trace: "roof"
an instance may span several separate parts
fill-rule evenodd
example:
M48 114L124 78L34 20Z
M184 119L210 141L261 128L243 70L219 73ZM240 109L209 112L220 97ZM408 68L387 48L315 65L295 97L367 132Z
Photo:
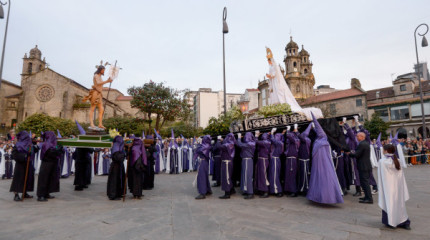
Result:
M287 44L286 49L295 48L299 49L298 48L297 42L296 44L292 39L292 36L290 36L290 42Z
M246 91L251 92L257 92L260 90L256 89L246 89Z
M21 96L22 94L22 92L17 94L7 96L4 98L17 98Z
M430 81L422 81L421 83L423 92L427 92L430 91ZM414 92L414 93L418 93L418 95L420 91L419 86L419 85L415 87Z
M341 90L334 92L310 97L301 102L301 105L308 105L316 103L329 101L339 99L357 96L363 95L367 94L366 93L356 88L350 88L352 89Z
M420 101L420 97L414 97L416 98L411 98L399 100L397 100L386 102L376 103L372 104L368 104L368 108L381 106L390 105L394 105L403 103L407 103L416 102ZM427 100L430 99L430 96L423 96L423 100Z
M2 84L5 83L17 88L22 89L22 87L16 84L6 80L2 79Z
M116 101L130 101L134 98L131 96L118 96L116 99Z
M367 91L367 100L369 101L379 99L376 97L376 93L379 92L379 98L385 98L394 97L395 95L393 87L385 87L387 88L383 88L371 90Z

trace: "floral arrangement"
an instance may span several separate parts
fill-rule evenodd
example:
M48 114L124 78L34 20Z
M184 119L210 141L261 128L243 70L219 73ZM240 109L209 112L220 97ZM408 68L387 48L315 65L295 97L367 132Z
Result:
M121 135L120 134L116 129L109 129L109 134L112 139L114 139L117 135Z
M267 117L281 115L288 115L292 114L291 108L289 104L285 103L282 104L270 105L269 105L262 107L258 110L257 114L262 116Z

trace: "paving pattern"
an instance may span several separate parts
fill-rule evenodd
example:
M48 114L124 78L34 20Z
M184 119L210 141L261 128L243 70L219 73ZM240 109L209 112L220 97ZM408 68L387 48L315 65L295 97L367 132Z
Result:
M143 200L134 200L129 197L124 201L109 201L105 194L107 176L96 176L88 190L81 192L73 191L73 177L61 180L61 193L54 194L57 198L41 203L33 199L17 203L12 200L13 194L8 192L12 180L0 180L0 239L165 239L202 239L206 240L217 239L372 239L430 239L430 167L425 165L406 168L406 176L411 198L407 203L407 210L412 222L410 231L400 229L392 230L384 227L381 221L381 211L377 204L377 194L373 205L359 204L357 198L349 194L345 198L345 204L329 206L312 203L303 197L293 198L276 198L244 200L238 193L228 200L217 199L222 193L219 188L213 189L214 194L204 200L193 200L198 192L191 186L196 173L186 173L178 175L156 175L155 190L145 191Z

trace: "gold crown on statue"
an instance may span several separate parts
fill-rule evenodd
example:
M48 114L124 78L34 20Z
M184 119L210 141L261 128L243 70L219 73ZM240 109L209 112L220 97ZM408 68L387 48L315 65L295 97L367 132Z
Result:
M273 58L273 54L270 48L266 47L266 55L267 59L272 59Z

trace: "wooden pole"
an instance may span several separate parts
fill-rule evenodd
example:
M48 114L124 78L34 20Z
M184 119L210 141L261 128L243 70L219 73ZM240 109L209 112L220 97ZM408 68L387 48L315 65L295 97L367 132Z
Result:
M27 181L28 175L29 165L31 158L31 146L30 148L29 155L27 160L26 169L25 177L24 182L22 197L22 201L24 201L26 190Z

